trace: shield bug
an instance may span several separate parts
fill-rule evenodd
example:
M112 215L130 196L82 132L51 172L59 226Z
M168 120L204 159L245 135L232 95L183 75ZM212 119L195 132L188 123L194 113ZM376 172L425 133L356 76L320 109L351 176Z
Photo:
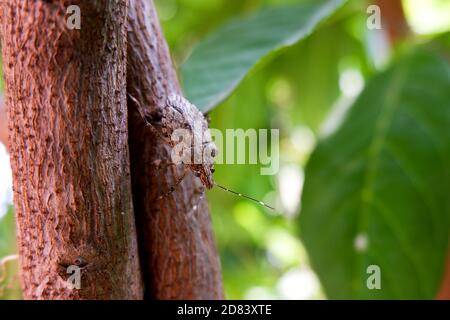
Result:
M176 94L171 94L167 98L164 105L159 107L157 114L150 116L145 116L142 110L139 111L149 127L170 147L172 151L171 158L174 165L183 165L185 169L183 174L171 188L164 194L159 197L162 198L171 194L184 178L189 170L197 177L199 178L203 186L210 190L214 185L223 190L255 202L274 211L273 207L265 203L254 198L232 190L214 182L213 176L214 170L214 158L217 156L218 150L211 138L208 126L208 122L204 115L200 112L196 106L181 96ZM130 97L137 105L140 110L139 104L131 95ZM200 198L203 199L204 190Z

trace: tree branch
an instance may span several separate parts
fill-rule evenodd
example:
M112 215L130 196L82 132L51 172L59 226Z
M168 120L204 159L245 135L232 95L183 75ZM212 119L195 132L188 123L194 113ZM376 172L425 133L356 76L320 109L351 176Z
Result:
M166 42L160 28L153 1L143 0L131 0L130 5L128 25L128 75L127 80L128 92L133 98L128 99L129 113L129 138L133 195L133 202L137 219L142 266L145 282L147 298L164 299L218 299L223 297L220 266L213 237L207 202L199 198L202 194L198 179L190 173L169 197L158 200L160 195L176 184L177 178L183 174L173 166L167 166L170 162L170 150L146 126L137 108L147 115L156 114L170 93L180 93L179 85L172 64ZM198 209L193 208L198 204Z

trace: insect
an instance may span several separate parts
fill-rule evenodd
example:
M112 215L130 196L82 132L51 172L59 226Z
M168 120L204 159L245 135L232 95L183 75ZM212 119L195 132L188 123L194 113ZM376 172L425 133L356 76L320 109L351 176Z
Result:
M167 98L164 105L158 108L158 113L150 116L144 114L142 110L139 110L148 127L162 139L166 145L170 146L172 150L172 158L173 164L181 164L187 169L172 187L164 194L159 197L161 198L170 195L183 180L189 170L197 177L199 178L203 186L210 189L216 186L223 190L255 202L272 210L276 209L263 202L246 195L236 192L216 183L213 178L214 168L214 158L217 156L218 150L213 141L208 128L208 122L203 114L199 111L197 107L181 96L176 94L170 94ZM137 104L139 109L139 104L136 99L131 96L129 97ZM200 200L204 197L202 193Z

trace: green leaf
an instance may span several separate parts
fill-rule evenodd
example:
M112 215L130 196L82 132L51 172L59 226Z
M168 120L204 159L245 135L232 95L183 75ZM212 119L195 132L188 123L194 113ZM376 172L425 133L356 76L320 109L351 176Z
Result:
M338 19L317 30L309 37L300 43L286 50L270 63L271 69L276 69L280 75L282 79L288 79L293 88L290 92L292 104L290 115L293 123L306 125L314 131L319 131L330 109L342 93L339 86L340 73L348 68L355 68L367 76L368 70L368 63L366 59L366 53L362 43L355 38L348 30L349 19L359 18L356 14L344 19ZM276 104L285 110L290 101ZM330 43L333 43L333 50L330 50ZM251 79L255 78L253 73Z
M341 0L315 0L315 1L294 6L274 7L266 9L252 16L235 20L224 26L208 37L195 48L191 56L182 67L182 77L186 96L193 103L198 106L201 111L206 112L230 95L253 66L262 58L271 52L285 46L292 45L312 33L319 23L336 11L345 1Z
M0 219L0 257L11 254L15 253L16 248L15 247L15 224L14 213L12 208L6 213L7 214Z
M13 261L6 264L6 270L0 265L0 279L4 280L0 282L0 300L7 299L21 299L21 294L18 281L18 268L17 261ZM5 215L0 220L0 260L6 256L11 255L16 253L15 228L15 220L12 206ZM3 272L6 272L7 278L3 279L4 275Z
M300 231L312 263L319 276L329 298L377 298L394 299L421 298L430 299L436 297L443 274L448 245L450 224L450 67L448 63L435 55L421 50L398 61L392 68L371 81L354 105L340 128L331 136L320 143L313 154L307 167L300 219ZM378 265L381 269L381 290L368 290L366 283L369 276L366 269L370 265Z

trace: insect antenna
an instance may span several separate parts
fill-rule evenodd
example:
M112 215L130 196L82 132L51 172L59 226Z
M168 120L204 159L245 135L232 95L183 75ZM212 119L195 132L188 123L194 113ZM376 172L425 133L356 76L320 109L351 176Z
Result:
M161 139L162 139L164 142L165 138L162 134L148 119L143 112L141 108L141 106L138 100L129 93L128 92L128 97L136 104L137 108L137 110L139 113L146 126L155 134Z
M275 208L265 203L250 196L234 191L228 188L214 182L214 185L225 191L229 192L236 195L240 197L242 197L257 203L265 207L274 211L275 211Z

